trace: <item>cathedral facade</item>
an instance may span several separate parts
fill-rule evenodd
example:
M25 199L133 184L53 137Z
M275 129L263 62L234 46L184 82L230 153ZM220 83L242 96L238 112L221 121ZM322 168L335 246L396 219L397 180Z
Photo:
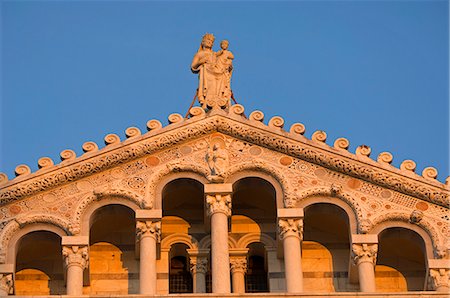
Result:
M391 165L393 156L386 151L374 159L368 146L359 146L354 154L348 151L349 141L342 137L329 146L325 131L315 131L310 140L304 136L305 127L298 122L285 130L282 117L274 117L265 122L262 111L254 111L247 116L242 105L208 108L192 107L187 117L171 114L165 127L157 120L148 120L146 133L134 127L127 128L124 141L114 134L106 135L103 149L91 141L82 145L84 154L78 156L71 150L61 151L61 162L57 164L45 157L38 160L39 170L32 173L26 165L17 166L15 179L8 180L5 174L0 175L1 198L0 213L0 296L63 295L123 295L144 294L150 296L191 293L201 296L206 293L223 294L270 293L274 296L289 294L304 297L325 295L343 297L448 297L450 284L449 215L449 185L438 182L435 168L427 168L420 174L415 173L415 162L405 160L398 169Z

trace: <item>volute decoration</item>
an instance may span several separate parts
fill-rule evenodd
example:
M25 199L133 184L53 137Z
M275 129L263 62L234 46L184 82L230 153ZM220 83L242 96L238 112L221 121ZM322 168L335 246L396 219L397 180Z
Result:
M435 168L431 167L426 167L422 172L422 176L427 179L433 180L437 178L438 174L437 170Z
M254 111L250 114L249 119L256 122L262 122L264 119L264 113L260 111L256 110L257 111Z
M314 132L311 138L314 141L320 143L324 143L326 142L327 136L326 132L321 130L319 130Z
M378 244L352 244L352 259L354 264L357 265L364 262L369 262L373 264L376 264L377 253L378 249Z
M31 173L31 169L26 165L20 165L15 168L15 174L16 176L20 176L27 175Z
M391 153L387 152L381 152L378 156L377 161L382 164L391 164L393 160L393 155Z
M151 120L149 120L146 125L148 131L153 131L161 129L163 127L162 124L159 120L153 119Z
M414 161L410 160L406 160L402 162L400 166L400 169L404 171L414 172L416 168L416 163Z
M362 156L369 157L371 153L371 148L369 146L365 145L361 145L356 148L356 155Z
M338 149L342 150L347 151L348 148L350 144L348 140L345 138L339 138L335 140L334 145L335 148Z
M203 109L199 107L192 107L189 111L189 113L191 117L195 117L202 116L206 114L204 109Z
M105 136L104 141L106 146L115 144L119 144L120 142L120 137L118 135L114 134L109 134Z
M95 142L91 141L90 141L83 143L82 148L83 152L87 153L94 152L98 151L98 146Z
M286 219L279 219L278 222L278 230L281 241L282 240L287 237L292 236L298 237L303 240L303 219L296 219L288 218Z
M231 195L227 194L225 195L218 194L214 195L206 195L206 199L208 215L211 216L215 213L223 213L228 216L231 216Z
M230 265L231 273L240 272L245 274L247 271L247 259L244 255L243 257L230 257Z
M450 269L448 268L430 268L429 273L429 283L432 289L432 290L436 290L438 288L442 287L446 288L450 288Z
M53 160L51 158L47 157L43 157L38 160L38 167L39 169L48 168L52 167L54 164Z
M194 274L199 273L206 274L208 270L208 259L205 257L191 257L190 260L190 270L192 274Z
M290 130L290 134L291 133L295 135L303 135L305 133L306 129L304 125L300 123L295 123L291 126Z
M136 223L136 235L138 239L140 239L144 237L151 237L155 238L156 241L159 242L161 238L161 221L141 220L137 220Z
M130 127L126 129L125 133L127 138L130 138L137 137L141 135L141 130L140 132L139 128L135 127Z
M168 116L168 120L170 124L182 122L184 119L181 115L177 113L174 113Z
M83 269L87 268L87 267L89 263L89 259L88 246L68 245L70 246L63 246L62 249L62 254L64 261L64 263L66 267L75 266L81 267Z
M284 120L283 118L278 116L273 116L269 121L268 126L271 127L275 128L282 129L284 125Z
M63 151L60 154L61 161L74 160L76 158L76 154L73 150L67 149Z

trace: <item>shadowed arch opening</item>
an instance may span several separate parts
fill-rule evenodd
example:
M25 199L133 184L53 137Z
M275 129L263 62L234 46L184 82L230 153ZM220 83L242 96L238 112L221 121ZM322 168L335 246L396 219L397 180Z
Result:
M253 242L247 246L249 250L248 253L248 257L247 272L245 276L245 289L247 293L252 293L269 292L267 262L267 253L264 244L260 242Z
M175 243L171 248L169 254L170 258L169 267L169 293L172 294L189 293L193 293L193 282L192 277L190 271L189 256L187 252L188 246L183 243Z
M62 295L66 293L64 281L64 274L62 252L61 241L61 237L53 232L45 231L34 231L23 236L18 242L16 260L15 291L16 295Z
M341 208L333 204L321 203L315 203L304 208L304 233L302 247L302 262L304 278L304 291L325 292L358 291L357 287L348 283L349 253L350 255L350 232L349 219L347 213Z
M92 215L90 219L90 232L89 236L90 246L90 278L91 282L86 291L91 295L96 295L100 294L105 295L130 294L138 293L139 287L138 271L139 263L135 256L135 212L128 207L121 205L107 205L96 210Z
M425 244L421 236L414 231L404 228L396 227L383 230L379 235L377 263L375 269L375 278L377 291L382 292L393 292L416 291L421 291L426 290L426 261Z

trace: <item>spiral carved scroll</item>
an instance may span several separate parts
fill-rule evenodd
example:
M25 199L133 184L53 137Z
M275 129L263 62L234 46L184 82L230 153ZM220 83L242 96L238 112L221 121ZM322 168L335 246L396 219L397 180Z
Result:
M383 152L379 154L377 160L379 163L386 164L391 164L393 160L393 155L391 153L387 152Z
M345 138L339 138L335 140L334 144L334 148L342 150L347 150L349 146L349 141Z
M7 182L8 180L8 176L4 173L0 172L0 184L3 184Z
M161 129L163 127L161 122L158 120L154 119L147 121L147 130L150 131Z
M127 138L131 138L136 137L141 135L141 130L140 132L139 128L135 127L130 127L126 129L125 133Z
M87 142L86 142L82 145L82 149L85 153L98 151L98 146L95 142L89 141Z
M303 135L304 134L306 130L304 125L300 123L294 123L290 128L290 133Z
M260 111L256 110L257 111L254 111L250 114L249 119L254 121L261 122L264 120L264 113Z
M431 167L427 167L422 171L422 175L423 177L431 180L435 180L437 178L438 174L437 170L435 168Z
M270 127L279 128L277 129L282 129L284 125L284 119L282 117L278 116L273 116L269 121L268 126Z
M73 150L67 149L65 150L63 150L60 154L61 161L72 160L76 158L76 154Z
M369 157L371 153L371 148L369 146L365 145L361 145L356 148L356 155Z
M31 169L26 165L22 164L23 165L18 165L15 169L15 175L18 176L26 175L31 173Z
M234 104L236 105L231 106L231 110L234 114L241 115L244 113L244 108L243 106L239 104Z
M38 160L38 168L40 169L44 168L48 168L54 165L54 163L52 159L48 157L43 157Z
M414 161L410 160L406 160L402 162L400 166L400 169L405 171L414 172L416 168L416 163Z
M192 107L189 111L189 112L192 118L193 117L205 115L205 110L203 108L199 107Z
M311 139L316 142L323 143L325 143L327 136L327 134L323 131L320 130L316 131L312 134Z
M174 123L178 123L184 120L184 119L181 115L177 113L174 113L168 116L168 120L170 124Z
M104 141L106 145L109 145L116 144L120 143L120 137L118 135L114 134L109 134L105 136Z

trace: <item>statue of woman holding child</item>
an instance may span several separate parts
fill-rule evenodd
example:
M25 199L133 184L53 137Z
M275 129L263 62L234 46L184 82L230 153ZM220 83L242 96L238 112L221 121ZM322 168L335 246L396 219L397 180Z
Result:
M203 36L199 50L194 57L191 66L192 73L198 73L199 77L199 84L197 92L198 99L203 108L219 106L221 107L228 106L231 96L231 89L230 85L232 72L233 68L232 61L234 58L233 54L228 49L228 40L223 40L220 45L222 49L215 53L212 49L215 37L211 34L208 33Z

